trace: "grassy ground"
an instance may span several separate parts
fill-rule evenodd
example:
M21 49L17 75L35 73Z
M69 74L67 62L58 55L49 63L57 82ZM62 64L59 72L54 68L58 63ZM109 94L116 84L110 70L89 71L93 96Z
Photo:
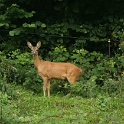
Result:
M83 98L79 96L75 97L69 96L71 95L63 96L51 96L50 98L41 96L42 95L35 95L30 91L25 90L21 88L17 88L19 89L16 89L14 94L13 97L9 97L8 95L0 93L1 95L1 99L0 122L2 124L124 124L124 101L121 96L120 98L116 97L110 97L106 95L100 95L99 94L97 98Z

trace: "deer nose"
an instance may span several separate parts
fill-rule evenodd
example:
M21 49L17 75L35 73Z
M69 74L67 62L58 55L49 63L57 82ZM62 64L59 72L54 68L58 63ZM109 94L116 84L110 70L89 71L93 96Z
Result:
M32 52L32 55L35 56L36 54L36 52Z
M31 55L35 56L37 54L34 53Z

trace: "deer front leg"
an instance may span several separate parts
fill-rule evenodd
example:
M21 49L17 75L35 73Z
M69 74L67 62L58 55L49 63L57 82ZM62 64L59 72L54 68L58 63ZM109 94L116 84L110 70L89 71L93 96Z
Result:
M50 79L48 79L47 85L48 93L48 97L50 97Z
M43 88L44 98L46 95L46 90L48 83L48 78L47 77L43 77Z

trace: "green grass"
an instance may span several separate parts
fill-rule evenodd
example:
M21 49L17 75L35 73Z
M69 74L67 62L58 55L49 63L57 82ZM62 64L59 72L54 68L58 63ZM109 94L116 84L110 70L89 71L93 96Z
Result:
M73 97L69 95L65 96L51 96L50 98L35 94L35 95L30 91L25 90L21 88L17 88L16 90L15 88L16 98L10 97L9 98L6 94L2 94L0 91L1 95L1 123L4 124L123 124L124 122L124 101L122 98L105 96L106 95L100 95L99 94L97 98L84 98L80 96L77 96Z

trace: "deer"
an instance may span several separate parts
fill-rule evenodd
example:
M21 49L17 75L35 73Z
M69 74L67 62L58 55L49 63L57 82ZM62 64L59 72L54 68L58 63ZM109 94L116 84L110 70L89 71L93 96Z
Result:
M32 55L33 57L34 65L36 68L38 72L38 75L42 78L43 82L43 94L45 98L46 94L46 90L48 90L48 97L50 97L50 79L67 79L70 84L75 84L77 79L81 74L82 73L82 69L73 64L64 62L57 62L45 61L40 59L38 53L38 51L41 46L41 42L40 41L35 45L37 46L32 46L32 45L28 40L27 44L28 46L31 50Z

